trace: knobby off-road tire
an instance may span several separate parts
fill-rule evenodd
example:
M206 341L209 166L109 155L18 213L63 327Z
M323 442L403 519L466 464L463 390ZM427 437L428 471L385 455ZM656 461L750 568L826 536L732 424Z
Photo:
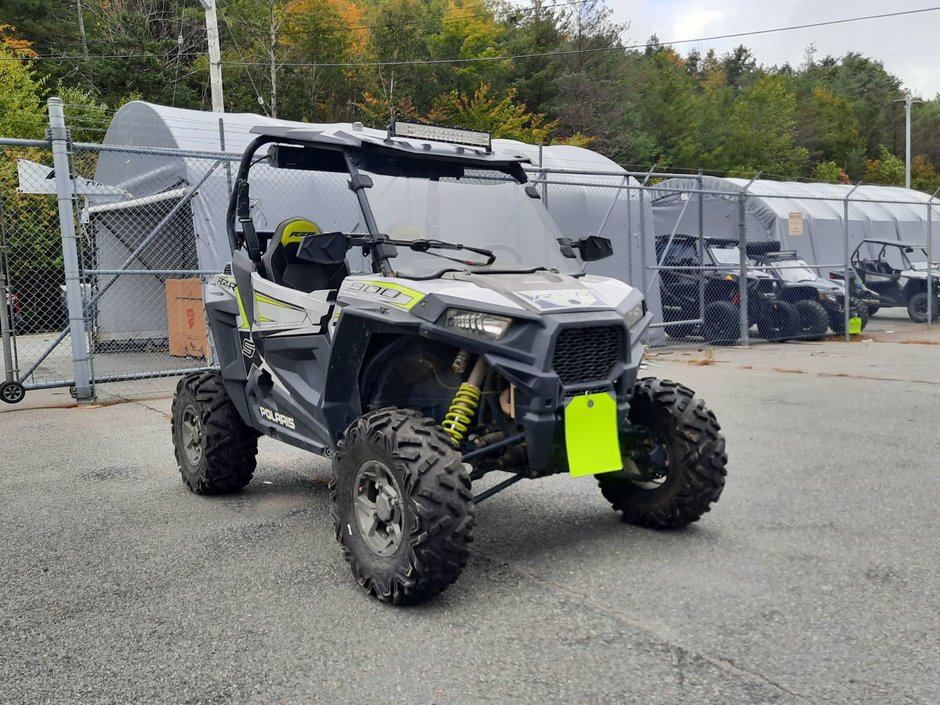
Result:
M454 583L466 565L473 536L474 507L470 480L457 452L446 435L434 421L412 410L388 408L366 414L347 428L333 461L333 479L330 484L332 513L336 536L358 585L382 601L397 604L413 604L432 598Z
M797 336L799 332L799 313L794 305L785 301L775 301L766 305L760 313L757 322L759 335L769 341L776 342L784 342Z
M809 300L798 300L794 305L797 310L799 331L797 337L803 340L819 340L824 336L829 327L829 316L824 306L817 301Z
M728 301L714 301L705 306L703 313L702 335L708 343L715 345L732 345L738 340L740 332L739 310L737 306Z
M178 384L172 406L172 435L176 458L184 482L195 494L216 495L236 492L248 484L252 478L256 463L258 432L244 423L224 388L221 377L216 371L185 375Z
M928 299L926 291L914 294L908 301L907 308L909 317L913 322L920 323L926 323L928 318ZM934 298L931 320L936 321L940 310L940 306Z
M662 444L666 452L665 476L658 482L643 482L631 477L625 472L600 474L598 478L602 494L622 516L625 522L655 529L677 529L696 521L719 499L725 483L727 456L725 452L725 442L715 416L691 390L672 381L647 378L639 381L636 387L629 416L632 423L649 431L651 438Z

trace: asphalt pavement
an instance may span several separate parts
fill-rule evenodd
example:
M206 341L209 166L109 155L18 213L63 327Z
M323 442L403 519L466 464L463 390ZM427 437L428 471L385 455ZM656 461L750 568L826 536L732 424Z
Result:
M589 478L556 477L519 484L479 506L473 556L461 579L441 597L424 606L396 609L369 598L356 588L332 535L326 486L330 466L320 459L263 439L255 481L236 497L200 498L187 492L174 465L166 397L76 409L62 392L36 393L0 414L4 450L0 479L0 703L617 703L755 705L763 703L940 704L940 541L935 534L939 493L936 419L940 408L940 346L921 341L795 344L654 355L646 374L679 380L696 389L717 414L727 439L729 470L726 492L710 514L684 531L659 533L622 524Z

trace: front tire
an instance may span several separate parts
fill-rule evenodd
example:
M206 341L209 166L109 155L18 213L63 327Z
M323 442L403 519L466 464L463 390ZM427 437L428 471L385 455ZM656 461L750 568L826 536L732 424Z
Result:
M389 408L366 414L348 428L334 458L331 488L331 509L337 538L357 583L384 603L413 604L432 598L454 583L467 564L474 523L474 506L469 477L449 438L434 421L408 409Z
M176 459L184 482L192 492L202 495L214 495L234 493L246 486L252 478L256 463L258 433L243 422L235 406L226 392L220 375L216 372L204 372L184 376L178 384L172 405L171 429Z
M602 494L622 516L625 522L656 529L677 529L696 521L720 498L725 482L727 458L724 439L715 416L690 389L671 381L649 378L638 381L629 413L631 424L647 432L647 437L638 449L648 457L644 462L637 462L625 457L625 470L617 473L607 473L597 476Z
M911 320L917 323L926 323L928 319L928 298L926 292L920 292L913 295L909 300L907 306L908 314ZM938 315L938 311L939 307L936 298L933 303L932 320L936 322Z
M824 336L829 327L829 316L824 306L817 301L807 300L798 300L794 305L797 310L799 331L798 338L805 340L819 340Z
M785 301L775 301L766 305L759 315L757 323L759 335L769 341L778 342L784 342L795 337L800 330L799 315L794 305Z

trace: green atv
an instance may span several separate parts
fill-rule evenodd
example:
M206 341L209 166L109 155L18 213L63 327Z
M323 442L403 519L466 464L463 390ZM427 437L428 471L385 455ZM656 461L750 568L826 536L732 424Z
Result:
M183 377L173 400L172 436L183 480L197 494L235 493L250 482L255 468L258 436L267 435L332 460L331 504L336 536L358 584L384 602L415 603L435 596L456 580L468 561L476 505L520 480L562 473L596 476L602 493L628 522L654 528L679 528L697 520L720 497L725 477L725 443L714 415L685 387L667 380L636 379L651 318L640 292L617 280L583 274L581 262L610 255L610 242L595 236L576 241L562 238L526 177L521 156L493 152L488 134L401 123L384 133L354 125L299 129L262 127L241 160L228 210L231 265L205 288L206 308L220 370ZM272 220L278 203L296 213L268 232L255 225ZM507 478L474 495L472 485L492 472Z

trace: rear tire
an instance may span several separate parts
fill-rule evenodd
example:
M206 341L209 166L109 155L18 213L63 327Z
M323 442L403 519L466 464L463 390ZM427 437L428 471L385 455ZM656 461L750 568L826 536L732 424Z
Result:
M767 340L775 342L784 342L796 336L800 329L799 314L795 306L789 302L781 301L775 301L766 305L761 312L757 322L759 335Z
M676 529L696 521L719 499L725 483L727 456L725 452L725 442L714 414L687 388L671 381L649 378L638 381L629 414L631 423L650 432L651 447L665 451L661 466L650 461L641 467L626 459L634 467L621 472L600 474L598 480L602 494L622 516L625 522L656 529ZM657 454L659 450L649 453L651 458Z
M714 301L705 306L703 318L702 333L706 341L714 345L731 345L738 341L740 331L739 312L738 307L728 301Z
M470 481L460 456L440 427L432 420L412 410L387 408L364 415L348 427L334 457L331 491L331 508L336 536L358 585L385 603L412 604L432 598L454 583L467 563L473 533L474 507Z
M194 494L215 495L237 492L249 483L252 478L256 463L258 433L243 422L235 406L226 392L220 375L216 372L205 372L184 376L178 384L173 401L171 427L176 459L184 482Z
M829 327L829 316L824 306L817 301L809 300L801 300L794 303L798 315L799 325L798 338L805 340L819 340L824 336Z

